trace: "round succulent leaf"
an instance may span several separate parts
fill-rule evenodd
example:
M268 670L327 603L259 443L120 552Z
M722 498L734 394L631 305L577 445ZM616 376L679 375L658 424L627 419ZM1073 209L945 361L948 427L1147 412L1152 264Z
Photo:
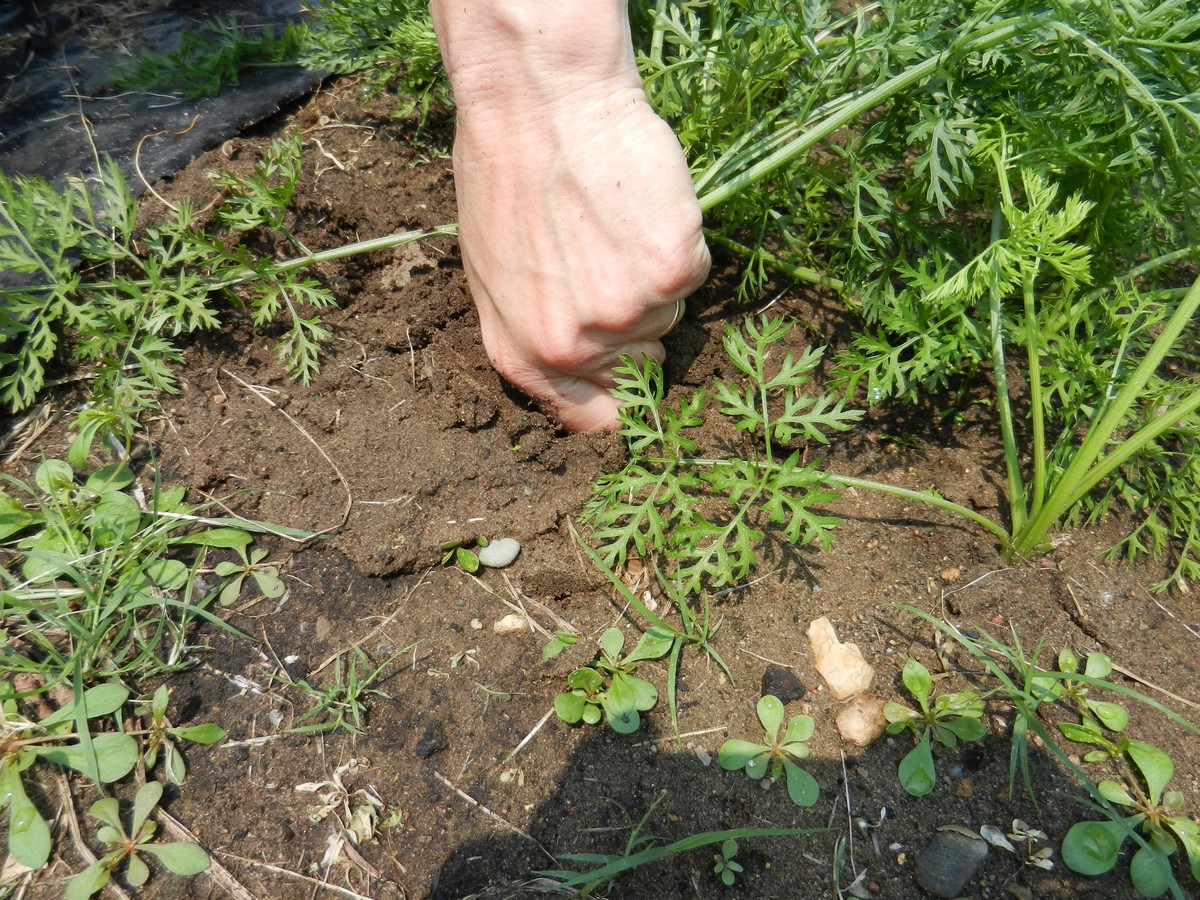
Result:
M461 546L454 549L456 562L464 571L470 574L476 574L480 567L480 563L477 554Z
M286 585L279 576L277 568L269 567L253 570L252 576L261 594L268 599L277 599L286 593Z
M795 759L803 760L809 758L811 751L808 744L805 742L794 742L784 743L779 746L779 750L783 753Z
M959 739L967 742L980 740L985 736L986 730L984 726L977 718L967 717L962 717L939 723L942 727L951 732Z
M571 692L564 692L556 695L554 702L554 708L560 719L570 724L577 724L583 717L586 704L585 698L581 693Z
M1084 674L1095 679L1106 679L1112 672L1112 664L1110 659L1106 654L1098 652L1093 652L1088 656Z
M1097 743L1095 739L1102 736L1098 725L1091 717L1086 717L1079 723L1062 722L1057 725L1066 738L1074 742L1090 744Z
M580 667L571 672L567 680L568 687L572 689L580 689L590 695L596 693L603 685L603 677L596 670L589 667Z
M132 886L137 887L144 885L149 878L150 873L148 867L145 862L138 853L134 852L129 855L125 875L125 881Z
M815 723L812 717L805 715L796 715L789 721L782 741L786 744L808 741L812 736L815 729Z
M1078 672L1078 658L1071 648L1065 647L1058 653L1058 667L1060 672L1071 674Z
M106 732L92 736L92 742L98 772L92 772L92 759L86 754L81 744L50 746L39 751L40 758L72 769L90 777L97 775L102 784L112 783L127 775L136 765L139 755L137 742L130 736L121 732Z
M128 541L140 529L142 512L137 502L131 495L115 490L104 492L85 518L95 542L102 547L116 547Z
M1088 700L1085 705L1096 717L1104 727L1114 732L1123 732L1127 726L1129 721L1128 712L1119 704L1103 701Z
M0 540L3 540L21 531L34 522L35 518L33 514L24 508L22 504L0 489Z
M110 825L103 825L96 831L96 838L102 843L109 846L118 846L123 844L127 837L121 828Z
M1140 847L1135 853L1130 863L1130 880L1141 895L1150 898L1159 897L1166 893L1173 880L1169 857L1152 845Z
M782 761L785 774L788 794L793 803L802 807L812 807L816 802L819 795L819 785L811 774L785 757Z
M1083 875L1094 876L1106 873L1115 865L1120 848L1127 836L1127 826L1119 822L1104 821L1078 822L1070 828L1062 843L1062 859L1071 870Z
M206 852L196 844L180 842L167 843L144 845L140 849L153 855L170 871L181 876L192 876L207 870L211 862Z
M766 735L772 743L776 740L784 717L784 707L782 702L776 697L772 695L765 695L758 701L756 709L757 715Z
M926 731L915 748L903 757L898 768L898 776L902 786L911 796L924 796L931 793L936 783L936 776L930 742L930 732Z
M119 463L112 463L103 466L88 477L85 483L87 489L95 493L102 493L109 489L122 490L132 484L134 480L133 472L129 467Z
M625 675L617 676L627 681L633 692L635 701L635 707L640 711L648 711L656 705L658 698L657 690L653 684L643 679Z
M769 749L763 745L740 739L728 739L719 748L717 757L719 765L727 771L737 771L745 768L748 762L758 757L765 756L769 753ZM765 765L763 769L765 773Z
M602 718L602 711L599 705L595 703L587 702L584 707L582 719L585 724L592 726L599 724Z
M146 564L144 568L146 575L157 586L165 590L177 590L183 587L187 582L189 570L180 560L159 558Z
M123 837L124 833L123 825L120 819L120 813L118 801L112 797L106 797L93 803L89 808L89 815L113 829ZM101 838L104 842L109 843L108 838Z
M1180 817L1173 817L1168 820L1168 824L1183 845L1188 859L1193 878L1200 883L1200 824L1191 819Z
M1138 740L1130 740L1126 751L1141 773L1146 783L1151 803L1155 806L1159 805L1163 791L1173 774L1174 764L1168 755L1154 746Z
M148 781L137 791L134 801L134 810L132 824L132 832L136 833L140 831L143 825L157 806L163 794L163 787L158 781Z
M52 459L46 459L39 466L35 473L34 480L35 485L47 494L54 494L64 489L71 489L74 485L74 474L69 464L64 461Z

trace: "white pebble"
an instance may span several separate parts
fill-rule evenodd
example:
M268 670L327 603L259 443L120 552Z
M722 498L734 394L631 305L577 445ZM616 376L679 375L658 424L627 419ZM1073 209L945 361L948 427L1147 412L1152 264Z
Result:
M471 620L470 625L472 629L477 631L483 629L483 622L477 618Z
M520 544L513 538L498 538L490 542L487 546L480 549L477 553L478 559L481 565L491 568L503 568L513 564L520 551Z
M509 614L494 623L493 630L496 634L502 635L507 634L522 633L529 630L529 625L528 621L524 616L517 614Z

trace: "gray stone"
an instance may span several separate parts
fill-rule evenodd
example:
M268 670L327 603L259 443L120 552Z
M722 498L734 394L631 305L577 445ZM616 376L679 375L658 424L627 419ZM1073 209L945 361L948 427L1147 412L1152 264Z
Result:
M513 538L499 538L489 542L487 546L479 549L477 555L481 565L491 568L503 568L513 564L520 552L520 544Z
M963 889L979 870L988 855L989 849L985 840L978 834L962 826L951 825L940 827L930 842L917 859L916 866L916 878L921 887L935 896L943 898L955 898L962 895Z

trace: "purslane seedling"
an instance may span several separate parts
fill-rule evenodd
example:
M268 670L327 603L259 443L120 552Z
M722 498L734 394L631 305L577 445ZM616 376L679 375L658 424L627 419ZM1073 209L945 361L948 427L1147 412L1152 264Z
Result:
M147 771L155 768L161 752L167 780L174 785L181 785L186 777L186 765L178 744L185 741L207 746L222 740L227 736L224 729L213 723L207 723L189 726L169 726L166 715L169 701L169 688L164 684L157 689L148 702L150 714L150 722L143 741L142 758ZM144 704L148 701L138 701Z
M905 791L914 796L924 796L932 791L936 783L936 772L932 752L932 741L951 749L955 748L959 741L979 741L986 732L980 720L984 709L982 698L972 690L932 696L932 676L919 661L909 658L902 672L903 684L917 703L917 709L893 701L885 705L883 713L888 722L887 731L893 735L909 729L917 737L917 744L900 763L898 774Z
M765 743L756 743L739 739L730 739L724 742L718 752L717 759L722 768L728 771L743 770L750 778L758 780L770 775L773 779L785 778L789 797L797 805L807 807L815 804L819 794L819 787L814 777L796 763L809 757L808 740L814 732L814 721L809 715L792 716L781 736L780 730L784 719L784 705L778 698L767 694L758 701L756 712L765 736Z
M640 713L652 709L658 700L658 693L653 684L634 675L639 662L663 658L674 644L674 634L653 628L643 633L634 649L627 656L622 656L625 638L621 629L613 627L608 629L600 636L598 656L592 665L575 669L567 678L568 690L555 696L554 710L568 724L598 724L603 716L614 731L624 734L636 731L640 724Z

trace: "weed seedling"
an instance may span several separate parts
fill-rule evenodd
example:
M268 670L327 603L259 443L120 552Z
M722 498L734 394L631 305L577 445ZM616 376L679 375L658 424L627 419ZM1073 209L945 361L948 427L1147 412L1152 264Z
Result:
M819 787L814 777L795 763L810 756L807 742L814 730L814 720L805 714L791 717L780 739L780 730L784 717L784 705L778 698L768 695L761 698L757 705L757 715L765 736L765 744L736 739L724 741L718 753L718 763L727 771L743 770L752 779L761 779L769 774L774 780L785 775L788 795L795 804L806 807L814 805L818 797Z
M1137 740L1128 740L1124 755L1130 764L1125 786L1111 780L1103 780L1096 785L1099 796L1112 805L1133 811L1128 817L1115 816L1108 821L1079 822L1072 826L1063 841L1062 853L1065 864L1080 874L1095 876L1107 873L1115 866L1122 846L1138 829L1141 833L1140 845L1131 859L1129 873L1133 886L1145 897L1159 897L1175 884L1170 861L1180 844L1184 848L1193 877L1200 883L1200 825L1180 813L1186 799L1181 791L1165 789L1174 772L1174 764L1168 755L1156 747Z
M343 730L353 734L361 733L367 710L367 698L372 695L386 697L384 693L374 687L385 669L398 657L409 650L411 646L401 650L373 669L367 655L359 646L351 644L352 654L347 662L342 662L347 653L341 653L335 658L333 676L323 688L315 688L305 680L285 682L315 697L315 703L298 718L288 733L299 734L326 733Z
M952 750L960 741L974 741L982 738L986 732L980 720L983 712L983 700L971 690L931 697L933 679L927 669L915 659L908 659L902 673L902 681L913 698L917 701L918 709L894 702L888 703L884 709L888 733L895 734L910 729L917 738L917 746L901 760L898 773L904 789L912 796L924 796L932 791L936 782L936 773L932 752L933 740Z
M157 826L150 818L162 797L163 786L155 781L149 781L136 792L130 830L126 831L121 819L118 801L111 797L99 800L90 807L89 814L103 824L96 835L109 849L103 856L72 879L65 893L65 900L86 900L105 886L122 863L126 864L125 881L135 889L145 884L151 872L142 855L148 854L156 858L169 871L182 876L193 876L206 870L211 862L204 850L194 843L178 842L152 843Z
M600 652L592 665L576 669L568 677L568 690L557 695L554 702L555 712L567 723L599 724L603 713L613 731L624 734L635 732L640 724L640 713L653 708L658 699L658 693L653 684L634 675L638 662L661 658L669 652L674 642L673 634L654 628L643 633L634 649L626 656L621 655L625 639L622 630L612 627L602 634L599 643Z
M443 542L439 548L443 552L442 565L457 564L461 569L469 574L476 574L480 568L480 564L476 550L487 546L489 542L486 537L480 536L471 540Z
M739 874L743 872L743 867L734 858L738 852L738 845L736 839L730 838L721 843L719 850L714 855L715 864L713 869L714 873L719 876L723 884L731 887Z
M229 561L218 562L213 571L219 577L227 579L220 592L220 603L225 606L231 605L238 599L247 577L252 579L262 597L269 599L276 599L286 594L286 586L280 577L278 567L264 562L270 551L264 548L256 548L247 555L245 546L234 548L241 558L241 562Z
M207 746L226 738L226 731L212 722L193 726L174 727L168 724L166 717L169 699L169 690L165 684L159 687L149 701L150 713L150 724L145 736L142 758L147 770L153 769L162 752L166 776L169 782L181 786L186 776L186 764L178 746L179 742L186 741Z

